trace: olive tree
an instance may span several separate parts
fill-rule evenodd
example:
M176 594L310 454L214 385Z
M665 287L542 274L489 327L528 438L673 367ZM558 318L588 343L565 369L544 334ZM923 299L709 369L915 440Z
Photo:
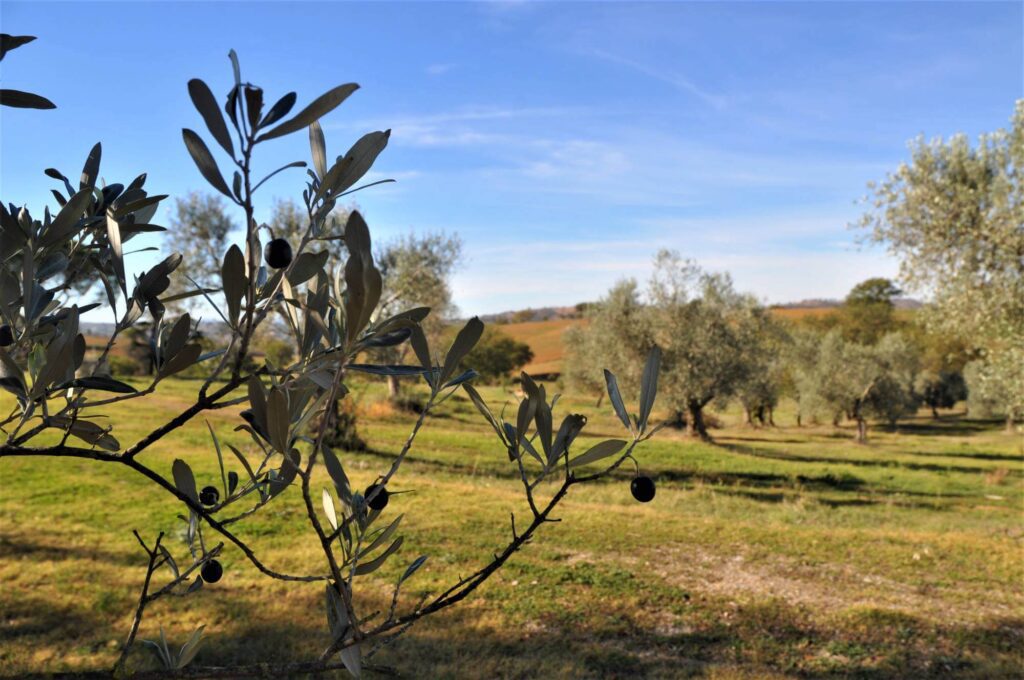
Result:
M635 281L621 282L603 299L589 308L586 314L589 324L567 336L571 364L579 364L569 377L574 384L593 385L600 381L601 366L610 363L623 367L620 373L626 391L636 390L642 373L640 369L646 349L656 344L662 351L662 371L660 392L666 405L673 413L677 424L685 424L690 435L710 440L704 416L704 408L713 401L724 402L733 397L752 371L764 369L758 358L748 359L749 345L758 334L748 330L761 314L754 298L736 292L729 276L704 272L694 262L682 259L676 252L664 250L658 253L644 300Z
M982 417L1003 416L1006 420L1006 431L1013 431L1016 422L1024 417L1024 406L1020 395L1024 393L1024 354L1016 354L1009 352L1001 352L985 360L972 361L965 366L964 377L968 390L968 408L970 414Z
M408 234L386 244L377 254L382 277L381 311L387 315L403 308L423 306L431 309L433 314L421 323L427 338L435 342L439 341L448 326L448 321L455 311L450 284L451 274L461 261L462 243L458 236L441 233L422 235ZM378 348L377 353L384 362L397 363L403 361L407 352L407 345ZM397 399L400 392L400 376L387 376L389 398Z
M792 367L799 397L801 412L814 415L828 415L836 425L844 416L856 423L856 442L868 443L868 419L879 418L893 425L902 417L913 412L917 405L914 387L918 372L918 357L914 347L899 333L889 333L872 346L846 341L838 329L834 329L816 339L807 335L798 340L800 350Z
M588 419L569 413L555 424L555 396L524 375L524 395L509 422L495 415L471 383L476 374L464 361L485 329L476 317L466 322L445 352L429 344L422 326L430 311L422 306L380 314L383 277L375 261L369 228L357 210L350 213L339 235L328 230L331 212L359 183L388 142L388 131L369 132L342 154L330 160L319 121L358 89L354 83L335 87L292 115L296 93L265 102L263 89L242 80L238 59L232 51L233 82L220 102L202 79L189 80L188 92L222 160L192 128L182 130L185 146L203 177L243 214L243 245L230 245L222 255L216 290L199 287L178 296L201 295L230 331L219 349L203 353L190 314L170 318L167 293L184 260L176 253L130 278L125 245L141 233L163 229L149 223L164 195L149 193L143 175L125 185L98 186L103 148L94 146L76 183L54 169L45 173L58 181L57 208L35 213L10 203L0 206L0 387L13 395L17 407L0 419L0 457L73 457L126 468L182 505L185 547L167 541L171 527L148 539L134 532L146 558L138 603L114 673L129 674L136 659L130 657L142 619L156 601L171 594L198 598L226 576L219 557L235 549L260 573L282 582L323 584L324 647L319 657L301 661L283 659L272 650L250 664L228 668L188 668L188 676L291 676L342 669L359 678L375 652L419 620L464 600L532 539L575 485L613 475L656 430L649 422L657 391L659 352L653 348L642 376L636 416L629 416L612 376L609 397L628 435L602 441L580 453L575 443ZM400 559L402 518L389 494L428 417L457 391L464 391L493 429L497 446L522 481L525 513L513 514L509 540L442 592L412 603L402 589L429 557L407 560L387 589L389 609L368 612L368 593L382 586L367 576ZM345 399L352 374L416 377L430 394L402 449L365 489L352 485L346 460L325 443L333 403ZM92 305L80 305L57 274L65 271L98 277L117 321L102 354L106 355L117 339L146 318L156 327L156 374L140 389L109 376L103 360L87 365L80 318ZM269 178L307 163L297 160L261 178L253 173L253 159L265 144L308 130L312 161L300 192L307 223L295 240L264 240L254 216L257 197ZM323 554L300 573L284 572L261 559L257 547L237 534L238 527L288 493L301 496L309 529ZM241 407L236 428L251 444L236 448L211 424L209 451L222 474L215 484L200 484L184 456L165 469L151 457L153 445L207 412ZM191 403L133 443L120 441L118 423L102 418L104 407L152 396L171 377L185 370L205 371ZM286 310L295 353L289 366L251 365L250 350L256 330L277 310ZM165 669L135 677L160 677L181 672L196 656L203 635L200 627L178 651L163 638L149 642ZM360 363L368 348L409 343L413 360L397 365ZM634 496L645 502L654 497L654 482L638 475L631 484ZM332 262L325 239L344 239L345 261Z
M965 134L929 142L919 138L911 145L911 158L879 183L870 185L872 193L870 207L859 223L871 241L886 244L901 260L901 277L909 287L933 293L933 303L927 313L932 328L964 339L976 349L988 366L979 372L997 377L1006 388L1003 408L1010 423L1024 407L1024 229L1024 100L1017 101L1010 128L981 136L973 147Z
M182 260L168 290L172 295L185 293L195 290L197 286L213 290L218 286L223 256L230 244L236 225L226 201L220 196L192 190L187 196L176 198L164 237L165 247L172 253L180 253ZM187 308L194 313L196 308L194 304L199 298L183 298L178 306Z

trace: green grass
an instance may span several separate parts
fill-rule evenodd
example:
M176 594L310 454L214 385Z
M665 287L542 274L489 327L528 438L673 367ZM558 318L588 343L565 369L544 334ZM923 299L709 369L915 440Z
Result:
M423 621L374 659L411 677L624 677L762 678L767 677L1019 677L1024 650L1024 442L999 424L920 416L891 431L875 427L869 446L853 445L850 430L796 426L784 407L774 429L745 430L734 413L722 413L715 445L696 443L667 430L638 451L641 468L658 480L658 497L648 505L635 504L628 492L629 470L610 481L575 488L535 540L463 604ZM126 634L144 571L144 557L130 533L137 528L148 540L163 529L180 561L187 552L177 535L179 504L121 466L80 460L1 459L0 475L0 675L108 668ZM507 458L469 402L456 397L430 419L392 489L415 492L394 497L387 514L405 513L403 551L357 591L362 612L384 608L393 582L412 558L427 553L429 562L407 585L401 606L408 607L483 563L510 539L509 511L525 518L528 511ZM265 580L234 548L227 548L223 581L186 598L163 598L147 614L140 637L155 636L160 623L178 645L201 622L210 635L195 663L206 665L259 660L297 660L318 654L327 642L321 587ZM291 489L238 529L272 568L295 573L324 569L296 489ZM343 455L354 486L366 485L387 467L407 435L414 417L381 406L382 387L374 384L356 388L370 453ZM168 476L173 458L187 458L203 485L220 479L204 421L199 418L141 454L144 462ZM109 409L119 438L126 446L186 405L195 382L173 381L155 397ZM569 396L558 410L587 413L594 437L622 436L609 410ZM233 411L206 414L223 440L246 446ZM140 647L130 658L136 668L154 667L148 650ZM483 394L497 407L512 396L490 387ZM327 484L319 469L315 489Z

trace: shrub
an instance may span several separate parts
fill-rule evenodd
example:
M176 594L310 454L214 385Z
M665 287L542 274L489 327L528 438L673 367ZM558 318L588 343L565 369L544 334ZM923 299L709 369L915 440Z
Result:
M145 374L145 368L136 360L130 357L120 356L113 355L106 358L111 375L116 376L135 376Z

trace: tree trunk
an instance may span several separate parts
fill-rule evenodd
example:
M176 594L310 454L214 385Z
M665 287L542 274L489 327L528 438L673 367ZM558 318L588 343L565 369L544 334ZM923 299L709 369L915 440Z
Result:
M753 428L754 426L751 409L747 405L743 405L744 421L745 426Z
M939 415L937 409L937 407L933 404L932 403L931 408L933 419L939 419Z
M1006 421L1006 433L1013 433L1015 428L1015 421L1014 414L1012 410L1007 414Z
M400 384L397 376L388 375L387 378L388 393L389 399L393 401L397 399L400 393Z
M765 413L765 407L762 405L756 409L755 416L761 427L765 427L767 424Z
M802 425L802 414L798 411L796 415L796 424L798 428L803 426Z
M867 435L867 423L865 419L861 417L857 417L857 432L855 441L859 444L866 444L868 440Z
M774 407L767 407L767 424L772 428L776 427L774 420Z
M598 399L596 403L595 408L600 408L601 404L602 404L605 393L604 391L601 391L599 395Z
M703 404L696 400L690 400L687 405L688 417L687 422L688 434L699 438L704 441L712 441L707 431L702 412Z

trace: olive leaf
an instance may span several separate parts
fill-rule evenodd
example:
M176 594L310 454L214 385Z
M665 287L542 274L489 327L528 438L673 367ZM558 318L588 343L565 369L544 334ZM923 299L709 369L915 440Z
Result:
M195 107L204 119L208 129L216 141L230 156L234 157L234 151L232 139L215 98L212 92L205 82L200 79L193 79L188 82L188 89L190 97Z
M605 368L604 373L608 394L614 410L616 414L627 429L632 431L633 427L631 422L618 386L616 376Z
M159 370L159 377L165 378L181 371L198 362L202 352L201 346L197 343L187 345L179 352L166 362Z
M404 541L404 537L399 537L382 553L374 559L367 562L358 564L354 570L356 575L365 575L373 572L380 568L390 556L399 550Z
M339 526L336 509L332 498L328 490L325 487L322 492L322 502L324 510L332 529L336 530Z
M177 661L175 665L175 669L182 669L190 663L198 651L202 639L202 635L205 625L200 625L193 633L188 640L182 647L178 655Z
M223 488L225 492L225 496L230 495L231 491L229 489L224 467L222 451L219 440L216 435L209 421L207 419L206 423L215 447L215 451L217 456L221 475Z
M296 449L292 449L288 454L284 456L284 460L276 478L271 480L269 490L271 498L284 491L294 480L297 475L301 461L301 453Z
M402 583L412 576L427 560L429 556L423 555L414 560L409 566L400 578L398 582L400 584Z
M249 85L245 85L243 89L248 119L251 128L255 129L257 125L262 111L263 103L263 92L261 88Z
M282 389L272 388L267 399L267 432L271 442L278 451L284 453L288 450L289 432L290 421L287 396Z
M90 376L73 380L67 386L89 389L128 394L137 392L136 388L128 384L106 376Z
M40 241L42 247L48 247L67 240L74 234L78 227L78 223L87 207L91 204L93 196L92 190L88 188L81 190L70 197L44 233Z
M172 465L172 474L177 490L198 504L198 494L194 475L191 468L186 462L181 459L175 459Z
M503 443L507 443L501 428L497 420L489 409L479 393L472 385L465 383L462 386L478 410L487 420Z
M272 124L285 116L294 106L297 96L295 92L289 92L275 103L259 123L258 127L262 128Z
M319 179L323 179L327 172L326 163L326 148L324 134L319 122L314 120L309 126L309 133L311 152L313 161L313 165Z
M209 149L199 136L192 130L186 128L182 130L183 139L187 149L200 172L203 176L212 186L230 199L235 200L230 191Z
M613 439L601 442L595 445L582 454L569 461L569 467L576 467L596 462L605 458L615 455L627 445L627 441Z
M368 133L358 140L345 155L338 158L332 167L322 178L321 184L315 195L317 200L329 192L333 195L340 194L353 185L369 171L378 156L386 147L390 137L390 130Z
M102 155L102 147L100 143L96 143L91 150L84 164L80 180L80 190L82 189L94 187L98 176L100 163Z
M258 137L255 141L258 143L286 135L306 127L328 113L339 105L360 86L354 83L349 83L335 88L320 96L294 117L280 124L274 128Z
M447 380L465 356L478 342L483 332L484 325L478 317L472 317L458 333L447 353L441 372L441 380Z
M0 33L0 59L1 61L8 52L36 40L36 36L16 36L4 33Z
M321 448L326 469L334 484L340 499L345 503L351 504L352 494L350 487L350 483L339 460L331 448L325 445Z
M232 245L225 255L221 269L222 286L227 306L229 323L233 326L237 325L241 309L241 303L248 286L248 279L245 272L246 263L241 250L237 245Z
M0 105L17 108L45 109L55 109L56 105L48 99L42 96L27 92L11 89L0 89Z
M108 215L106 219L107 227L107 235L113 257L113 263L118 282L126 298L127 298L127 285L120 231L119 221Z
M650 351L642 374L638 430L644 431L656 398L658 377L661 357L661 350L656 344Z
M307 281L312 278L319 272L324 269L328 259L329 252L325 250L317 253L303 252L296 258L289 271L287 277L289 283L293 286L297 286Z

